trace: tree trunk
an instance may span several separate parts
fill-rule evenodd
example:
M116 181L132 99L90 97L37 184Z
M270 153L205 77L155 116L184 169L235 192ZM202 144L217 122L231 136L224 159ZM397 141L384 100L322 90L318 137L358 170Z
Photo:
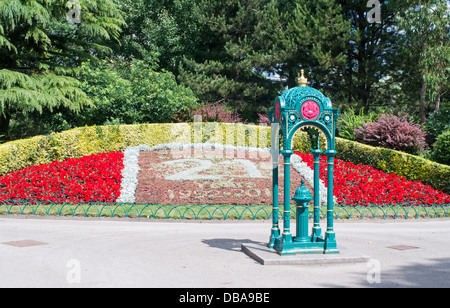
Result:
M425 82L423 80L422 87L420 94L420 100L419 104L420 118L421 124L423 124L426 122L425 105L425 96L427 88L427 86Z
M441 94L439 93L436 98L435 105L435 109L436 111L440 109L440 102Z

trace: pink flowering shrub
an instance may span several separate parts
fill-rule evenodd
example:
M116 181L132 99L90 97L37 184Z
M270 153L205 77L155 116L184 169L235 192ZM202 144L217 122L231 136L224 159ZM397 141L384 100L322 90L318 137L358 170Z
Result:
M265 124L270 125L271 123L270 121L267 113L261 114L262 113L258 113L258 123L263 124Z
M425 139L427 134L422 130L422 126L408 121L407 119L407 115L400 117L395 116L392 114L379 115L378 120L367 124L364 122L362 127L355 130L354 134L356 141L366 144L400 151L415 155L426 150L428 147Z

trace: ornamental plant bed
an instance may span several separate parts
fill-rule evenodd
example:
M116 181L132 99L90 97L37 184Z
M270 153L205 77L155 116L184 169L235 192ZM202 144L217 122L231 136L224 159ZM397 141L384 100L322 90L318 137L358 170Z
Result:
M271 158L268 152L254 152L242 150L200 151L195 149L178 151L166 150L143 151L139 153L138 163L140 170L137 175L136 199L131 203L170 205L195 205L199 206L208 205L220 206L225 205L272 205L272 171ZM111 152L30 167L4 175L0 177L0 203L7 200L16 201L61 203L68 202L75 203L103 202L114 205L121 194L124 172L124 154L120 152ZM395 205L414 206L450 205L450 196L418 181L411 181L393 174L388 174L368 166L354 164L335 159L335 205L340 206L391 206ZM313 159L311 154L296 153L291 159L301 161L291 165L291 197L300 185L301 178L311 182ZM326 190L327 165L324 157L321 161L321 198ZM283 164L280 156L279 172L280 206L283 202ZM311 186L307 182L307 188L313 193Z
M209 152L205 150L201 151L188 149L177 151L175 156L173 151L166 150L141 152L139 156L139 166L141 170L138 175L138 184L136 192L136 203L155 204L192 205L272 205L272 168L271 157L269 153L259 152L214 150ZM302 176L291 167L291 197L300 185ZM283 164L279 163L280 173L279 186L283 188L283 181L282 172ZM283 194L279 193L279 200L283 200ZM311 187L308 183L308 188L312 191Z
M334 184L335 190L334 195L337 205L346 206L367 205L392 205L397 204L406 206L409 205L437 205L450 204L450 196L418 181L411 181L394 174L388 174L369 166L355 164L336 159L334 166ZM326 157L322 157L320 164L320 177L322 180L327 178L327 166ZM297 153L310 168L313 168L313 157L311 154Z
M114 152L87 156L76 159L74 158L59 162L30 167L0 177L0 202L7 200L40 201L51 202L114 202L120 193L121 171L123 168L123 153L119 152Z

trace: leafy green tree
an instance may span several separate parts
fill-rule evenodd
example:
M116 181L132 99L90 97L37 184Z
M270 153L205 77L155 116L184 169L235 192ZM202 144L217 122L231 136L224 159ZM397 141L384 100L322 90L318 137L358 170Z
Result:
M132 59L149 59L154 58L154 53L158 54L159 67L177 74L179 64L185 56L191 57L200 52L199 46L202 40L199 30L199 24L192 12L197 5L195 0L115 0L124 13L124 17L127 24L120 37L121 45L113 44L110 46L114 51L115 56L119 58Z
M27 114L33 112L41 113L45 110L52 111L60 107L67 108L78 113L83 107L92 105L91 101L80 88L80 82L72 76L76 68L81 62L109 51L104 42L110 40L117 40L124 21L120 11L111 0L79 0L80 10L80 24L70 24L67 19L68 13L75 3L62 0L0 0L0 132L6 133L12 117L17 114Z
M420 1L409 1L410 8L400 15L400 25L408 41L407 49L415 60L414 68L419 76L421 83L419 106L421 123L425 123L426 119L427 106L426 101L435 102L434 110L439 110L441 95L446 91L450 90L449 86L450 64L450 44L449 9L447 1L443 0L422 0Z
M66 123L70 128L87 125L131 124L144 123L163 123L175 121L173 118L176 113L183 113L189 109L197 107L197 98L193 95L192 91L177 83L173 74L167 71L157 72L155 63L140 60L124 61L102 60L92 60L82 64L78 72L78 78L81 83L81 89L94 104L77 113L69 110L59 112L54 115L50 115L44 122L54 129L58 128L61 122Z
M122 77L114 67L114 63L106 60L100 61L88 61L82 64L78 73L78 77L82 84L81 88L93 102L93 106L88 107L78 114L68 113L65 114L66 121L70 123L71 127L75 127L87 125L120 124L132 124L137 117L138 112L133 102L133 91L131 81Z
M173 118L176 113L181 113L193 108L197 107L197 98L193 93L191 89L177 83L175 76L171 73L163 70L158 73L147 66L148 64L142 61L133 61L130 66L127 66L125 71L121 72L122 76L128 76L132 86L134 104L139 112L139 117L137 122L142 123L163 123L172 122L176 119Z

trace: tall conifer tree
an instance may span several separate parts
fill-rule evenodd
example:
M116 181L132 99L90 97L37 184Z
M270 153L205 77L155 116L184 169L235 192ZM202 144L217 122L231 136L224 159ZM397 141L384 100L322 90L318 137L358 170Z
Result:
M192 88L199 98L210 103L226 103L234 108L249 112L248 117L256 116L256 111L267 105L282 86L274 83L267 79L268 69L275 64L274 58L267 50L268 41L265 26L266 7L271 0L230 0L222 1L204 0L199 3L194 13L202 27L202 41L199 46L200 50L196 56L190 58L186 57L180 71L180 80L186 85Z
M6 133L12 116L17 113L41 112L45 109L50 110L63 106L77 112L84 106L90 104L90 101L80 88L77 79L72 77L74 68L88 58L94 57L109 50L104 45L105 41L117 39L124 23L121 13L116 7L112 0L82 0L76 1L54 0L0 0L0 133ZM78 4L79 24L70 24L68 14L70 10L75 9Z
M238 108L245 108L254 114L261 107L269 107L274 97L287 86L294 86L301 68L307 68L311 80L317 81L314 85L321 88L333 86L343 78L336 78L337 67L345 65L344 56L346 35L349 31L349 23L343 19L340 6L331 0L309 1L289 0L239 0L215 1L205 0L200 2L196 13L201 24L205 25L203 29L204 36L203 58L186 58L181 71L181 80L195 91L199 97L211 102L227 102ZM268 76L276 76L280 79L276 83Z

